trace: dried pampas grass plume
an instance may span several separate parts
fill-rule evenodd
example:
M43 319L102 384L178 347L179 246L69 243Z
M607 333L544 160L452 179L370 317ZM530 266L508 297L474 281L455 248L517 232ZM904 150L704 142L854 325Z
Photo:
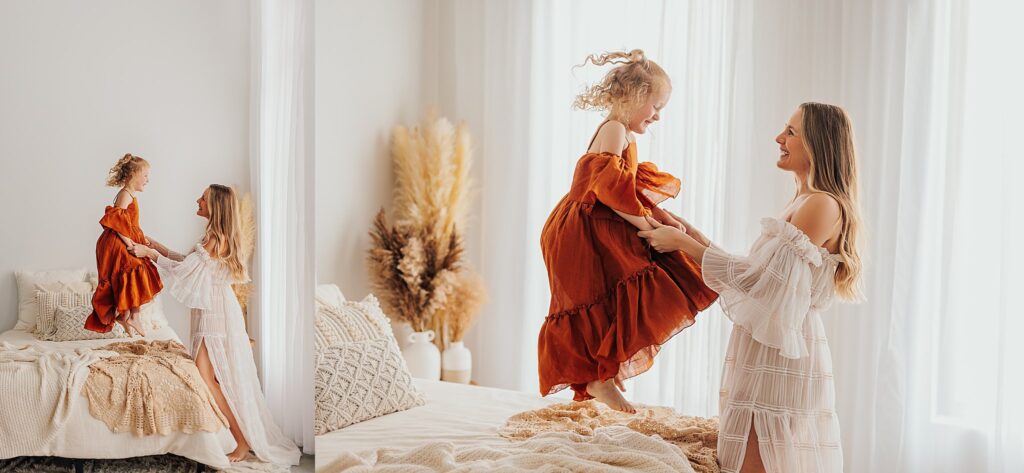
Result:
M429 113L419 125L413 128L395 127L393 135L393 162L395 171L394 224L390 224L383 208L378 214L370 233L373 245L368 254L368 263L375 293L388 311L397 319L409 323L415 331L435 330L435 342L441 349L448 340L461 340L486 297L483 285L478 276L463 266L464 247L462 233L465 228L469 205L471 145L467 128L463 125L454 126L446 119Z
M239 230L240 248L240 260L246 268L250 268L254 252L257 232L254 206L250 193L245 193L239 201L239 214L240 226ZM245 323L246 330L248 331L248 302L253 292L254 287L251 281L233 284L232 288L241 307Z

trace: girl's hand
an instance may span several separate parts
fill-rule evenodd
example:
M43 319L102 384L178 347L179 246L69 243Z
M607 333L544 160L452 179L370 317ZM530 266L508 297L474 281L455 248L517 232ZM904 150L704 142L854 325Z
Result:
M665 225L653 218L647 217L648 223L655 229L647 231L642 231L638 232L638 236L647 240L651 247L657 251L663 253L681 250L686 236L685 231L679 228L669 225Z

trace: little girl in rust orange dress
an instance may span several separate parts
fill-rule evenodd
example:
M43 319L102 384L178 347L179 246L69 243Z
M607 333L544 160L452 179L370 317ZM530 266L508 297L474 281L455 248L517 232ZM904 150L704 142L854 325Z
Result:
M614 409L631 413L636 411L621 394L622 381L649 370L661 345L694 322L695 315L715 302L718 295L704 284L698 264L681 252L661 254L650 249L636 232L651 229L647 216L676 227L682 224L656 205L679 192L680 181L648 162L638 163L633 133L644 133L650 124L660 119L660 110L667 102L672 88L665 72L639 50L588 56L587 60L595 65L616 64L603 80L577 97L575 107L608 111L608 119L597 129L586 154L579 158L570 191L558 204L543 227L541 243L552 295L550 309L539 335L539 375L542 396L572 387L577 401L595 398Z
M99 281L92 302L94 310L86 320L85 328L97 332L110 332L115 322L120 323L130 335L133 329L139 335L145 335L139 314L139 308L152 300L163 287L156 267L150 259L136 257L129 251L136 243L149 244L148 240L139 225L139 207L134 194L143 191L148 181L149 163L142 158L127 153L110 171L107 186L121 186L113 206L107 206L100 221L103 231L97 242L96 252Z

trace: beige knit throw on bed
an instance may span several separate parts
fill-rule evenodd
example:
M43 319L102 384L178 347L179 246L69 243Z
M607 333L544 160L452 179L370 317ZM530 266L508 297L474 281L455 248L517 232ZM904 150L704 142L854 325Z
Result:
M200 375L197 367L181 344L172 340L117 342L97 349L116 352L118 356L103 359L90 365L90 373L82 392L88 400L90 413L103 422L114 432L131 432L137 436L157 434L164 435L174 432L194 433L200 431L215 432L226 426L227 421Z
M520 413L509 418L505 426L498 431L501 436L516 440L527 439L546 432L572 432L586 436L593 435L597 428L619 425L646 435L657 435L680 448L685 454L694 470L699 473L718 473L717 455L718 419L683 416L670 408L637 406L637 414L628 414L610 409L594 400L552 405L544 408Z
M531 472L616 473L627 471L637 473L661 473L668 472L693 473L690 463L678 448L658 438L641 434L622 426L596 428L592 435L581 435L570 432L546 432L520 442L510 442L504 445L471 443L458 445L448 441L430 442L414 449L380 449L368 456L347 452L325 465L317 465L317 473L359 473L368 472L391 473L420 473Z
M0 391L3 397L0 419L0 459L31 454L60 434L80 401L78 394L87 377L88 365L111 353L82 349L66 349L48 348L37 345L18 346L7 342L0 342Z

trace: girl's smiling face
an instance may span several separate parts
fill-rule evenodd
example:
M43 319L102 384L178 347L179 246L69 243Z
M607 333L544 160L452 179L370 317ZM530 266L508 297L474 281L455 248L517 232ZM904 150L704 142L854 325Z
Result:
M132 177L129 181L127 187L136 192L142 192L148 183L149 179L149 165L144 165Z
M631 112L625 124L630 131L639 134L644 134L648 126L660 120L660 112L667 103L671 95L671 87L665 83L660 83L655 89L653 93L649 94L645 102Z

